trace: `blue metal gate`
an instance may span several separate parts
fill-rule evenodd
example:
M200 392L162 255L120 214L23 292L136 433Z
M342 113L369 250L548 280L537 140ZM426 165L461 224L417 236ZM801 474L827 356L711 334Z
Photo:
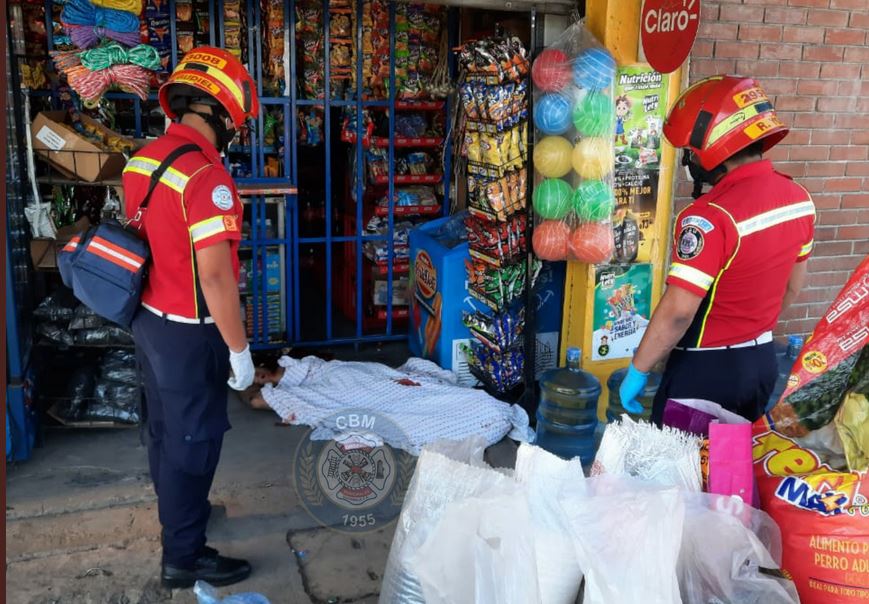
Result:
M324 91L322 98L301 98L298 89L306 74L299 73L296 0L281 2L289 81L281 92L264 88L264 70L269 69L263 50L270 28L264 12L274 0L246 0L239 5L246 20L247 64L258 85L263 110L239 144L232 147L224 162L234 176L245 203L245 232L242 248L243 274L240 287L248 333L255 350L302 344L312 346L404 339L408 307L394 301L395 279L407 274L408 262L396 262L396 184L421 182L442 185L438 214L449 214L451 161L449 100L432 103L410 103L399 100L396 88L396 2L388 2L389 59L388 94L383 98L363 98L363 13L367 0L356 0L353 37L358 51L354 53L355 89L333 99L331 61L332 43L329 0L321 0L323 41L322 56ZM413 147L417 141L396 138L396 118L402 111L439 111L444 115L442 136L419 143L443 151L438 175L409 177L396 174L396 148ZM386 150L387 172L376 179L385 192L387 204L379 211L386 224L380 233L366 233L366 150L371 144ZM145 102L128 93L110 92L104 96L133 115L132 123L117 125L118 130L138 138L162 132L155 90ZM208 42L226 48L229 24L224 18L226 6L240 4L231 0L207 0ZM313 147L300 146L300 111L322 115L323 144ZM171 70L180 58L178 7L182 2L167 1L171 50L167 67ZM362 116L367 111L386 112L389 132L375 143L365 134ZM339 150L343 110L355 111L355 134L342 163ZM46 0L45 7L48 50L53 49L53 36L60 4ZM59 107L57 86L49 90L30 90L32 100ZM456 44L456 9L444 9L450 49ZM364 252L366 244L385 244L387 254L381 262L370 261ZM371 302L372 280L379 277L380 297ZM309 175L311 168L321 169L318 185ZM92 187L94 183L65 182Z

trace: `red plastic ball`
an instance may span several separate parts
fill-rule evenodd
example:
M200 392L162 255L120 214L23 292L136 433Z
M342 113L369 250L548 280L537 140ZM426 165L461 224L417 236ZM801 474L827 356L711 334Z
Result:
M557 261L566 259L568 250L568 241L570 234L570 230L566 223L558 220L546 220L535 227L532 240L532 243L535 254L541 259L551 261Z
M571 81L572 77L571 62L565 53L558 49L550 48L542 51L534 61L531 72L534 84L541 90L547 92L555 92L564 89Z
M612 227L609 222L597 223L585 223L578 226L570 236L568 246L571 257L580 262L591 264L598 264L606 262L611 258L614 250L614 241Z

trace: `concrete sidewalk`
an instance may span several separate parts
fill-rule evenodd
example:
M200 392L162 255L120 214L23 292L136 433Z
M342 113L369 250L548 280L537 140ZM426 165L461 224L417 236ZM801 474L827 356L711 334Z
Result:
M49 430L45 447L36 450L32 461L7 468L7 564L6 601L25 604L195 602L191 590L168 592L159 586L159 530L155 497L148 476L146 450L140 445L138 430L67 430ZM257 591L267 596L273 604L321 602L374 602L392 535L392 529L351 538L317 526L301 506L291 482L292 454L307 430L277 424L273 412L250 410L231 394L230 412L233 429L227 433L211 499L215 507L209 532L210 543L226 554L250 559L255 572L248 581L222 592Z
M170 592L159 586L160 528L157 517L156 500L148 473L146 450L140 443L138 430L76 430L54 429L47 432L44 447L35 450L31 461L7 468L7 535L6 602L18 604L144 604L169 601L187 604L196 602L191 590ZM248 559L254 567L253 576L242 584L221 590L223 595L244 591L262 592L274 604L349 602L375 604L394 530L394 524L372 532L349 534L325 529L304 510L292 482L294 454L309 430L283 425L272 411L253 411L230 392L229 409L233 429L227 433L210 500L214 507L208 534L210 544L225 554ZM400 343L355 350L348 348L334 350L334 358L380 362L397 367L409 356L405 345ZM487 450L487 459L493 466L512 467L515 462L516 444L508 439Z

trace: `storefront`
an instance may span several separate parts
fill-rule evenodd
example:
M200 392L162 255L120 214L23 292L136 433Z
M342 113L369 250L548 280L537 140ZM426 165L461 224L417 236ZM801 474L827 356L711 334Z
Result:
M261 355L395 344L456 374L458 384L510 404L535 423L540 445L566 457L578 455L589 474L604 431L625 412L617 390L665 287L673 234L673 213L685 190L675 151L661 134L665 117L690 77L685 62L699 29L699 54L705 51L699 8L673 13L619 0L589 1L576 12L572 3L458 2L419 4L381 0L188 0L116 2L113 9L84 0L10 3L9 170L7 272L7 314L9 365L7 460L30 458L42 425L72 429L141 427L142 388L131 332L94 314L62 285L57 259L73 235L124 212L121 172L133 153L167 127L156 90L185 54L200 44L226 48L243 62L256 82L261 111L230 145L223 159L244 204L238 290L250 348ZM803 386L843 363L859 369L868 355L841 358L795 345L779 355L781 382L797 427L780 440L774 412L763 431L742 434L740 469L756 464L763 499L799 499L802 512L839 493L823 480L839 480L850 498L828 514L858 514L866 508L861 433L854 422L864 398L851 403L841 434L854 434L847 463L826 466L799 437L832 425L844 391L867 386L840 366L836 392L823 399L823 421L813 422ZM583 371L583 384L539 383L543 373L567 365ZM560 413L557 395L584 401L581 413ZM700 481L702 438L685 447ZM644 34L672 52L652 58L643 50ZM653 378L642 395L647 420L657 383ZM800 465L801 483L787 482L789 460ZM792 564L803 565L806 546L795 538L788 546L801 552ZM523 427L512 415L496 438ZM538 413L538 402L554 392L547 413ZM731 484L714 493L740 496ZM834 293L812 302L827 307ZM847 256L860 256L854 241ZM711 439L707 421L700 434Z

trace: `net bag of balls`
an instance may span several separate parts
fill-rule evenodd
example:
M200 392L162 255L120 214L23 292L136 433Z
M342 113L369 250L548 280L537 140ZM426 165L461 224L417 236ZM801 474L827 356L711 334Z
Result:
M566 30L553 44L539 52L532 62L534 147L532 157L534 185L532 199L534 219L533 250L540 259L550 261L573 260L590 264L606 263L612 258L614 247L612 223L615 203L613 184L615 116L612 92L614 88L616 65L612 56L579 21Z

